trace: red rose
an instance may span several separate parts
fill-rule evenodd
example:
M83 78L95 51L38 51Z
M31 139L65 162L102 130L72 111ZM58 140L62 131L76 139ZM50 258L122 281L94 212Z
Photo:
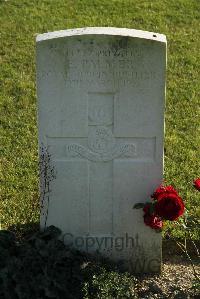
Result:
M150 210L150 206L151 206L150 204L146 204L144 208L143 209L144 213L145 211L143 218L144 216L144 223L148 226L149 226L154 229L161 229L163 227L163 223L160 217L156 216L153 212L151 215Z
M175 220L179 217L184 213L184 204L180 196L177 195L177 193L163 192L158 195L157 200L155 204L155 213L160 217L166 220L171 220L171 221Z
M161 229L163 225L161 218L154 215L145 214L144 217L144 223L148 226L149 226L154 229Z
M200 178L196 178L198 179L194 180L194 186L199 192L200 190Z
M174 186L169 186L171 185L165 187L165 186L162 185L158 187L155 191L151 197L155 199L156 200L157 200L159 195L165 193L172 193L176 195L178 195L177 191L172 187Z

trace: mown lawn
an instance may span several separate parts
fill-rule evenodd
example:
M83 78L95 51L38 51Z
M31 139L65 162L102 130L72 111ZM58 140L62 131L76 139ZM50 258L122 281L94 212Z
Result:
M199 193L193 189L192 182L196 177L200 176L200 163L199 158L200 132L199 128L200 110L199 91L200 49L200 0L156 0L152 1L130 0L62 0L53 1L49 0L12 0L6 1L0 0L0 94L1 128L1 185L0 218L3 229L18 223L23 224L30 222L37 222L39 218L38 189L37 115L37 105L35 79L35 38L38 33L78 27L93 26L109 26L133 28L166 34L168 41L168 61L167 84L166 116L165 157L165 183L174 185L180 192L191 214L196 217L199 209Z

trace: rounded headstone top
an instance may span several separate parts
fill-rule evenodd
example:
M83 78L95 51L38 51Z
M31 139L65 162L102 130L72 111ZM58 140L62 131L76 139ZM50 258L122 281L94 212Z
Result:
M163 34L145 31L126 28L106 27L87 27L83 28L79 28L50 32L42 34L37 35L36 40L36 42L40 42L48 40L60 38L73 36L88 35L102 35L119 36L132 37L144 39L157 41L159 42L166 43L166 36Z

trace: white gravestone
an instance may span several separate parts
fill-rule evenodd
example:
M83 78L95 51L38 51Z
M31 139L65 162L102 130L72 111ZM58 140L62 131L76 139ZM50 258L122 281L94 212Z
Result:
M54 167L56 175L55 179L51 181L45 195L45 201L42 205L41 220L41 230L50 225L55 225L62 230L65 243L80 250L99 254L110 258L119 263L121 267L132 272L159 272L161 265L161 234L144 225L142 210L133 210L134 203L147 201L154 190L162 181L163 171L163 150L165 83L166 53L166 39L164 35L130 29L110 28L81 28L43 34L37 36L37 87L39 107L39 141L41 152L46 148L50 156L50 168Z

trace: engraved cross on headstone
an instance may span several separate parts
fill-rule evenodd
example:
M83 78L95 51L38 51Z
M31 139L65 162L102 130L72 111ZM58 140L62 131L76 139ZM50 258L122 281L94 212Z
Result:
M90 211L89 215L89 233L91 234L108 232L109 234L113 234L113 186L112 182L113 174L113 160L118 158L133 157L136 155L136 144L126 142L119 145L116 144L116 139L113 135L114 111L115 93L88 93L88 147L83 146L75 141L66 146L66 151L67 157L72 157L76 158L87 159L89 164L89 207ZM107 221L102 223L102 214Z

